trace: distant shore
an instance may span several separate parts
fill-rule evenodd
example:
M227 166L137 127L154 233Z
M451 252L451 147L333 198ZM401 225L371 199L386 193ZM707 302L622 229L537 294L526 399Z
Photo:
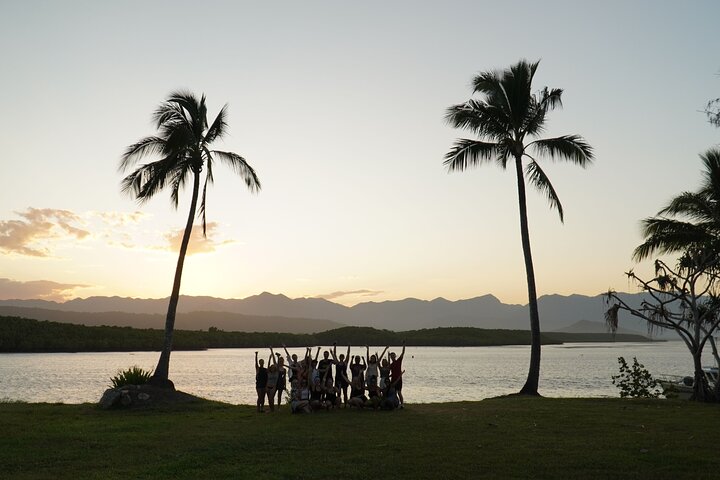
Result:
M396 332L365 327L343 327L336 329L310 334L297 334L270 332L228 332L212 328L205 331L176 330L174 336L174 350L204 350L214 348L262 348L284 344L290 347L345 345L361 346L368 345L400 345L403 341L409 346L448 346L452 347L530 345L530 332L522 330L483 329L467 327L449 327ZM139 329L127 327L89 326L35 320L18 317L0 316L0 353L145 351L158 351L162 345L163 331L158 329ZM643 336L623 334L546 332L542 334L542 344L553 344L593 342L646 342L655 341Z

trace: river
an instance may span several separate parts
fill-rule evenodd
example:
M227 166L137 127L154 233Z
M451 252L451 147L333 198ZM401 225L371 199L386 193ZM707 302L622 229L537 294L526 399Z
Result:
M404 396L407 403L419 403L476 400L517 392L522 386L527 374L529 355L529 346L503 346L495 347L408 347L404 359ZM112 352L95 353L0 354L0 401L11 401L77 403L96 402L119 370L135 365L148 369L155 367L158 352ZM682 341L651 343L580 343L543 346L540 385L541 394L548 397L617 397L618 389L612 384L611 376L618 373L617 357L624 356L630 364L634 355L653 375L662 374L692 375L692 359ZM206 398L234 404L255 404L253 356L255 349L213 349L205 351L176 351L171 355L170 376L179 390ZM708 350L703 358L706 366L714 363ZM365 349L354 348L351 354L363 354ZM301 349L290 349L291 353L302 353ZM268 351L263 355L267 362ZM346 351L338 347L338 353Z

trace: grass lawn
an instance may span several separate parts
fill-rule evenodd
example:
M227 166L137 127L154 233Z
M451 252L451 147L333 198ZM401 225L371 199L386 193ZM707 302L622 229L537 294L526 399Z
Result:
M250 478L255 479L358 479L387 478L430 479L502 478L650 478L719 478L720 460L717 448L720 406L665 400L565 399L507 397L475 402L412 405L395 412L342 410L304 415L290 415L285 405L282 412L257 414L252 407L203 402L147 410L103 411L92 405L0 403L0 479L146 479Z

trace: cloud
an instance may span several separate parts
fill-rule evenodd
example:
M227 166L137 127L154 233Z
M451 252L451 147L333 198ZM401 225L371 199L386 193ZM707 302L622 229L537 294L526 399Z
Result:
M313 298L321 298L326 300L330 300L341 297L351 295L356 295L364 297L369 297L378 295L384 293L383 291L378 291L363 289L358 290L346 291L338 291L326 294L318 295Z
M215 237L218 225L217 222L208 222L206 230L207 235L206 239L203 234L201 225L195 225L192 231L187 253L189 255L214 252L219 246L236 243L232 240L217 241ZM182 239L184 233L184 229L179 229L164 235L168 245L157 248L174 252L179 252Z
M54 240L71 238L81 240L89 236L91 232L79 227L84 225L82 218L69 210L49 209L38 209L30 207L24 212L14 212L25 220L0 220L0 251L28 256L41 257L49 257L51 253L47 245L47 240Z
M12 280L7 278L0 278L0 300L21 299L39 299L59 301L64 301L76 296L74 290L81 288L87 288L91 285L75 284L65 284L47 280L43 280L29 281L25 282Z
M90 216L98 217L107 224L114 227L119 226L127 226L127 225L140 223L143 219L152 216L139 211L136 211L131 213L125 212L91 212Z

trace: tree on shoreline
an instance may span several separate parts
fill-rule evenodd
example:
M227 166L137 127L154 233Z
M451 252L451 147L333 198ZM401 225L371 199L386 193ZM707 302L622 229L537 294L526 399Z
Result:
M157 385L173 387L168 377L175 319L180 290L183 267L198 205L201 171L205 169L205 178L199 210L202 220L203 234L206 235L206 201L207 185L213 183L213 162L218 159L240 175L251 192L258 192L261 186L255 171L242 157L235 153L210 149L211 144L225 135L227 126L226 118L227 104L222 108L210 126L207 121L206 95L199 99L188 91L175 91L155 111L153 117L159 135L144 138L127 148L120 162L120 171L124 172L133 167L142 159L149 156L160 156L159 160L141 165L122 180L122 191L133 196L141 205L166 187L170 186L172 206L177 209L180 189L189 181L193 181L190 209L181 244L166 318L163 348L151 382Z
M702 182L698 190L683 192L674 198L653 217L643 219L641 232L646 240L633 251L633 257L637 262L646 259L655 254L681 254L678 266L674 271L661 261L656 261L656 278L644 282L632 272L627 273L628 277L636 281L643 290L653 295L654 303L645 303L638 309L633 309L622 302L613 291L608 292L608 301L615 301L615 311L606 317L612 330L616 327L618 308L647 321L650 326L675 330L685 342L693 357L696 389L693 396L699 400L706 400L710 397L706 391L705 377L702 371L701 356L705 343L710 342L716 362L720 364L720 359L713 335L718 325L716 321L720 307L720 300L716 291L720 265L720 149L712 148L700 155L703 167ZM720 382L715 387L715 395L720 400Z
M693 400L708 401L713 399L702 366L702 353L707 341L711 342L715 351L713 336L720 324L718 287L720 282L720 257L713 251L690 250L682 255L676 268L672 268L659 259L655 263L655 277L650 280L643 280L631 271L626 273L629 279L634 280L651 299L642 302L639 308L634 308L629 305L613 290L607 291L606 300L611 305L605 316L607 324L613 333L617 330L620 310L647 321L649 329L669 329L678 333L693 357L694 373Z
M593 160L593 149L580 135L569 135L528 141L529 138L536 138L544 131L547 113L562 106L561 97L563 90L546 88L532 94L532 81L539 63L530 63L524 60L501 72L492 71L480 73L473 80L473 93L483 95L482 100L472 99L462 104L451 106L446 112L446 121L453 127L468 130L480 139L457 139L452 148L445 156L444 165L451 171L461 171L493 161L505 170L509 161L514 164L517 180L522 245L527 279L530 316L531 344L531 354L528 377L519 394L538 395L541 347L538 305L528 226L525 178L547 198L551 207L557 210L562 223L564 218L562 206L553 186L534 156L547 155L553 160L565 160L586 168ZM529 161L523 166L524 158Z

